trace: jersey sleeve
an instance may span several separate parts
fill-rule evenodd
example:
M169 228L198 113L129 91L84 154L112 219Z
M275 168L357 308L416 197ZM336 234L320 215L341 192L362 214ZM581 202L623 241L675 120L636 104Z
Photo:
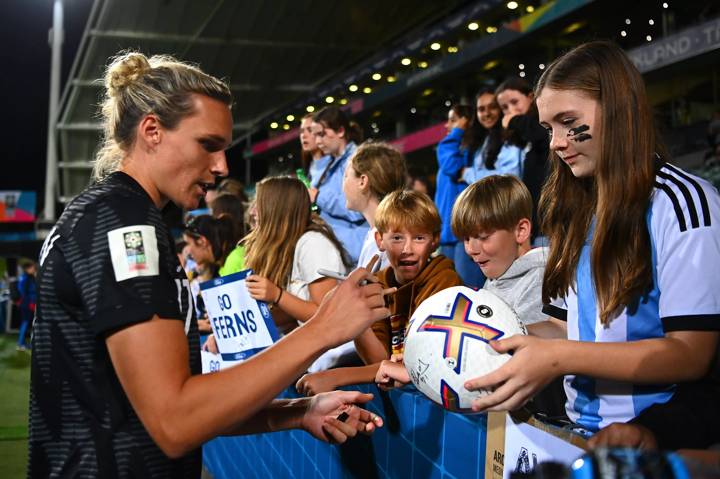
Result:
M666 173L666 180L656 183L649 223L653 246L653 258L655 278L660 294L658 310L665 331L694 330L719 330L720 326L720 199L716 190L706 182L673 168Z
M101 201L84 213L73 229L69 240L66 244L66 258L71 267L73 279L78 289L90 328L98 335L150 319L155 315L163 318L187 321L186 315L192 314L191 308L186 308L186 314L181 314L181 304L187 303L189 297L188 280L180 275L181 271L170 271L171 268L180 268L178 260L173 261L174 254L159 211L154 211L142 199L124 198L122 202Z

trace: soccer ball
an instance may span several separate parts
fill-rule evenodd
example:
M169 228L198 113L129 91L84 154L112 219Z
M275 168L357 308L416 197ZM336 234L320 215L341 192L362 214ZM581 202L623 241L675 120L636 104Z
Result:
M497 353L489 346L488 341L526 333L526 329L512 308L499 297L488 291L459 286L443 290L424 300L414 313L408 326L405 340L403 361L415 386L431 400L454 412L470 413L472 400L489 392L468 391L463 387L466 381L486 374L496 369L510 359L510 355Z

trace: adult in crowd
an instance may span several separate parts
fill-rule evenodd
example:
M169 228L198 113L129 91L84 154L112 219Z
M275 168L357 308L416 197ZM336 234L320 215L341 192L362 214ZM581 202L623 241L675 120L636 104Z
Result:
M21 319L17 344L18 351L25 351L27 348L25 337L35 314L37 298L36 278L37 268L37 264L33 261L24 261L21 265L22 272L18 280L17 285L19 296L18 308L19 308Z
M318 179L317 186L310 189L310 200L319 207L321 217L327 222L350 256L352 263L357 263L364 238L369 227L362 214L347 209L345 195L342 190L343 177L349 159L362 139L362 132L358 124L351 121L341 109L329 105L313 115L313 131L318 146L323 153L330 156L330 160Z
M495 91L498 103L503 113L502 124L510 141L523 149L524 157L522 168L522 180L530 191L533 202L532 224L533 228L533 240L542 235L540 231L537 213L541 189L548 175L549 138L545 129L539 124L537 107L534 101L534 93L529 83L520 77L511 77L501 83Z
M368 400L370 396L347 392L335 393L313 400L272 400L324 350L350 339L387 314L381 288L365 270L357 270L330 295L307 325L243 364L211 374L201 376L198 336L185 276L178 261L170 233L162 221L161 210L169 201L184 209L195 209L210 184L228 172L224 150L230 145L232 128L229 86L195 68L165 56L146 57L139 53L127 52L113 59L107 69L103 107L105 142L94 169L98 181L70 202L43 245L38 283L38 307L32 346L28 477L86 476L91 477L200 477L202 443L220 434L250 433L299 427L324 440L341 442L360 431L373 430L373 415L351 404ZM345 423L336 418L343 410L349 414Z
M575 48L552 63L542 75L535 90L540 122L550 132L551 174L541 194L540 214L550 245L542 292L545 312L554 317L540 336L515 336L490 343L497 352L514 351L511 359L498 370L465 383L469 390L493 390L487 396L474 400L473 410L516 410L553 378L564 375L567 415L572 421L593 433L612 423L626 423L654 405L672 401L677 384L698 380L707 374L716 351L720 321L720 284L716 273L720 267L720 196L710 184L665 162L663 143L656 133L642 77L624 51L612 42L591 42Z
M453 206L458 196L468 185L461 177L463 171L470 163L469 157L473 157L482 142L485 132L479 121L473 121L473 110L470 106L458 104L451 107L448 113L448 119L446 123L447 136L438 144L437 151L438 170L436 184L435 202L441 215L442 225L440 240L440 252L455 263L455 270L467 286L480 287L484 284L485 277L465 251L462 239L458 240L453 233L451 226L451 215Z
M307 172L307 176L310 181L311 188L317 188L318 183L323 172L330 161L330 156L324 154L317 144L315 136L313 132L313 114L309 113L302 117L300 128L300 132L301 154L303 170Z
M311 206L306 187L299 179L291 177L269 177L259 182L256 187L257 226L243 241L246 251L246 266L254 271L246 280L248 290L253 298L269 303L273 309L272 315L278 327L284 334L310 319L316 312L324 296L337 284L337 280L319 275L318 268L344 273L352 266L342 246L328 225L317 215L311 212Z

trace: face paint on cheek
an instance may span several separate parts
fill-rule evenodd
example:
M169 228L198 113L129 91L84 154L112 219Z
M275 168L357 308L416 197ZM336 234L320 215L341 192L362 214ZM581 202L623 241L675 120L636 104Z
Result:
M591 139L592 137L589 133L584 133L590 129L590 127L584 124L577 127L569 130L567 136L573 141L578 142L582 142Z

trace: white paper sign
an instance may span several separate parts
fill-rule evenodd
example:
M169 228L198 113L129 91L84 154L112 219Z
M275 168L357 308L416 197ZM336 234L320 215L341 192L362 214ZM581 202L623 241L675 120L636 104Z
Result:
M554 461L570 466L576 459L584 454L584 450L549 433L523 422L515 423L509 413L506 418L503 478L508 479L513 472L530 473L538 463L546 461Z
M279 337L269 310L264 302L257 301L250 296L245 284L245 277L253 272L247 270L208 281L200 284L201 292L220 354L223 360L230 361L244 360L268 347L274 343Z

